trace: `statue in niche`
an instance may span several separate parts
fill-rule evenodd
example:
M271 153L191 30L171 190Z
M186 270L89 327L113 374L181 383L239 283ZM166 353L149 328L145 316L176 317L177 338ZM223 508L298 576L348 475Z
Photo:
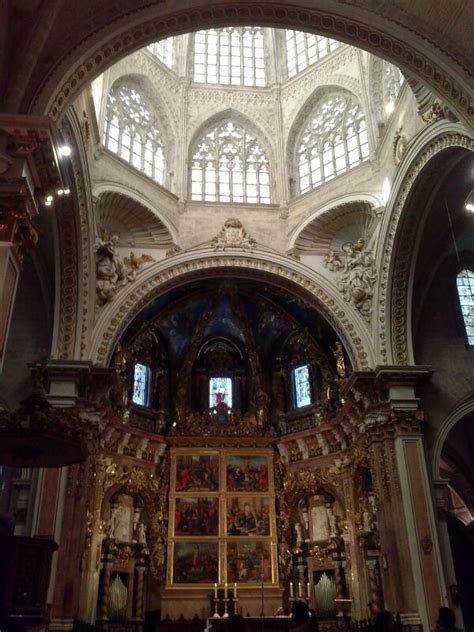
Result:
M326 508L327 512L327 516L329 525L330 536L333 537L338 535L339 533L337 522L337 516L334 514L332 506L328 505Z
M312 533L312 541L324 541L329 539L331 534L329 520L326 506L323 504L317 504L312 507L310 512Z
M111 509L107 533L108 537L114 537L115 528L116 524L117 507L112 505Z
M337 375L339 379L345 379L346 375L346 371L344 353L343 347L340 341L336 341L334 349L331 348L331 352L332 352L335 358L336 362L336 369Z
M138 526L138 543L144 545L148 544L147 543L146 536L146 525L142 522L140 522Z
M256 416L257 422L260 427L265 427L267 422L267 414L268 404L269 398L266 392L260 387L257 387L255 395L255 402Z
M304 523L305 541L309 541L309 531L310 533L309 526L309 517L307 508L305 507L302 512L303 522Z
M135 509L133 517L133 537L135 540L138 536L138 533L140 517L140 511L139 509Z
M300 545L303 541L303 533L301 524L298 522L296 522L294 527L295 531L297 544Z
M114 538L120 542L131 542L130 531L130 507L126 507L123 505L119 505L116 512L115 517Z

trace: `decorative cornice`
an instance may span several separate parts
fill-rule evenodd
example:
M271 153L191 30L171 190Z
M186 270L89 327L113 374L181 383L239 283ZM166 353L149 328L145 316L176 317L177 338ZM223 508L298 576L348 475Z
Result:
M136 25L136 19L122 22L134 24L119 35L110 38L90 51L62 83L57 79L71 54L60 59L45 77L30 107L31 112L37 105L48 83L54 83L57 87L53 98L48 108L48 113L55 121L84 86L109 66L114 57L122 57L151 42L166 36L192 31L201 28L253 23L282 28L293 28L315 32L360 46L373 53L390 59L392 63L401 66L429 84L455 106L467 121L472 115L471 96L441 65L395 36L347 17L312 8L303 8L276 3L260 5L254 3L230 2L223 5L206 5L202 7L190 7L167 16L147 20L146 24ZM107 37L104 28L91 35L96 41ZM428 42L432 49L441 50L434 42ZM469 73L469 68L456 64L465 73ZM447 52L441 51L442 56L446 56Z

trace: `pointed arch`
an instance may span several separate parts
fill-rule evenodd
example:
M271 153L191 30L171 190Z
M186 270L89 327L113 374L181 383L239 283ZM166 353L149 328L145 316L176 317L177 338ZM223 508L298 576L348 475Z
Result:
M103 141L104 147L130 164L135 168L159 183L163 185L165 178L165 142L162 131L163 127L162 122L151 100L135 77L129 75L116 80L109 90L105 112L105 121L103 133Z
M356 94L344 88L329 85L317 89L300 110L290 130L287 145L287 155L293 181L298 183L293 193L305 193L313 189L356 166L369 158L369 146L365 114L360 101Z
M271 146L259 128L245 116L232 109L228 109L211 117L200 126L194 134L189 147L188 159L189 171L189 196L191 200L270 204L272 197L271 167L272 155Z

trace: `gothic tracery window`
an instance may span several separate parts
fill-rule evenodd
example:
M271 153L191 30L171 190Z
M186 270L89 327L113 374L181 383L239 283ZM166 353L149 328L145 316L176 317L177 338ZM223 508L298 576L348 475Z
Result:
M331 95L318 103L304 129L297 147L297 156L300 188L300 192L303 193L312 189L357 165L368 158L369 154L368 139L364 113L355 99L347 95Z
M147 49L161 62L171 69L173 65L173 44L174 38L170 37L153 43L147 46Z
M313 34L300 31L286 30L286 42L287 62L288 76L292 77L314 63L318 61L340 46L341 42Z
M383 63L383 95L385 107L387 115L390 115L393 110L404 79L402 74L398 67L388 63Z
M464 269L459 272L456 280L457 290L461 308L465 329L467 339L469 346L474 346L474 271L469 269Z
M164 149L161 134L156 121L141 94L134 87L124 84L117 87L112 88L108 95L104 133L104 146L111 151L141 171L161 184L163 183L164 169Z
M265 152L256 137L235 123L227 121L221 124L206 133L196 144L192 153L191 164L191 195L193 200L232 202L261 203L270 203L270 183L269 162Z
M230 28L204 30L196 33L194 40L194 81L200 83L253 86L265 86L264 48L263 31L260 27L228 27Z

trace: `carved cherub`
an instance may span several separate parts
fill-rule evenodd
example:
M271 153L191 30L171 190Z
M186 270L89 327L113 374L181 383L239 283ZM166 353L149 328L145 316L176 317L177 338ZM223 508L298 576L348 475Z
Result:
M331 248L325 256L323 260L323 264L325 268L332 272L340 270L344 267L344 265L338 254L335 253Z

